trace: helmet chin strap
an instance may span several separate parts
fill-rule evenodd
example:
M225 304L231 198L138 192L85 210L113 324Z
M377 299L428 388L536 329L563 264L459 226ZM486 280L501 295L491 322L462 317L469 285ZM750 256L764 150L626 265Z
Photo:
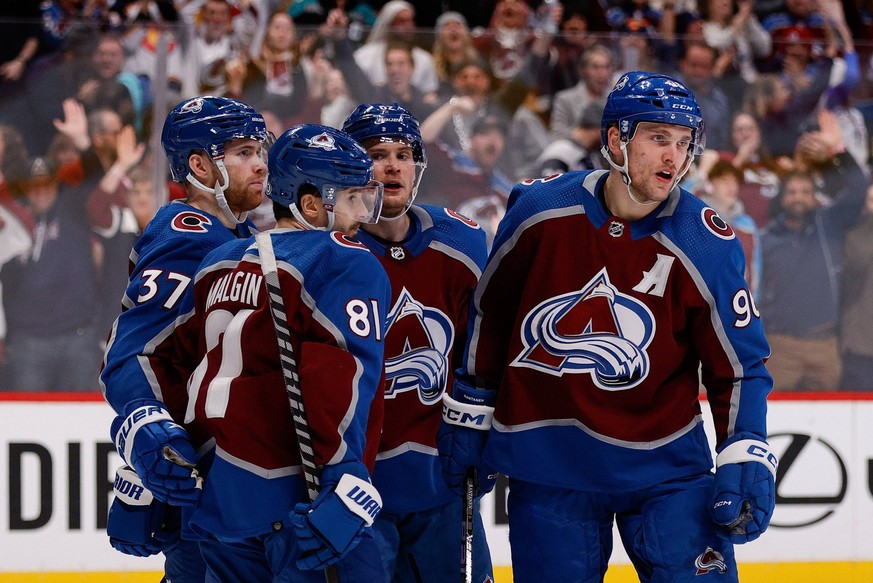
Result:
M623 162L620 167L612 158L606 145L602 146L601 151L610 166L620 172L623 182L626 186L628 195L633 202L640 205L649 206L659 204L659 201L643 201L633 194L631 184L632 181L629 174L628 165L628 155L626 149L627 142L621 139L619 145L623 155Z
M628 166L628 156L626 148L627 142L621 139L619 146L623 155L623 164L620 166L613 160L606 145L602 146L601 152L611 167L619 171L623 182L625 183L628 195L633 202L640 205L647 206L660 204L660 201L643 201L633 194ZM689 171L694 156L687 156L682 168L677 174L673 181L670 188L670 192L676 187L681 179Z
M222 180L216 181L215 187L211 189L203 184L190 173L187 175L186 180L198 189L207 193L214 195L218 205L227 219L234 224L240 224L246 221L248 212L242 212L238 217L233 213L228 204L224 193L229 183L229 177L225 166L222 160L213 161L219 170Z

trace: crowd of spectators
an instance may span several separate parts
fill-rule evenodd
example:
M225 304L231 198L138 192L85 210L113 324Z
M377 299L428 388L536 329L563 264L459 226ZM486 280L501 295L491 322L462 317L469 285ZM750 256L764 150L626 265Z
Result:
M430 160L418 202L448 205L475 218L492 237L514 182L565 171L606 167L600 152L599 121L605 97L622 71L644 69L672 74L691 87L704 113L708 146L682 184L716 209L733 227L746 250L748 279L774 350L770 365L778 390L873 390L873 224L869 128L873 122L873 4L864 0L527 0L408 1L392 0L4 0L0 12L0 390L41 391L95 390L103 340L121 303L130 246L159 204L175 196L155 136L167 111L184 98L207 94L233 96L259 109L276 135L295 123L321 123L337 127L360 102L399 102L419 117ZM253 215L261 228L270 228L269 204Z

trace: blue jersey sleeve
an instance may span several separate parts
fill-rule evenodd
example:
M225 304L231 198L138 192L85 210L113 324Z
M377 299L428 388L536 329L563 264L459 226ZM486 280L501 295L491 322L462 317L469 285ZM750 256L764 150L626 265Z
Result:
M111 330L100 375L100 385L106 399L117 412L121 412L129 401L141 398L164 400L164 389L184 381L174 370L164 351L169 350L169 341L182 297L191 284L198 267L209 251L235 238L235 234L210 215L183 204L172 204L162 207L132 250L129 282L122 300L122 310Z

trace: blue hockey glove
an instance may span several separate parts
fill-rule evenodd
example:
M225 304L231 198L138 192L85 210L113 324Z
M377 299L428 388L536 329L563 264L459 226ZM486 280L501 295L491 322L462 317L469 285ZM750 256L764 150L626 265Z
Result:
M145 488L133 469L128 466L121 466L116 473L114 488L115 497L108 513L107 531L111 546L120 552L131 556L146 557L159 553L178 537L178 532L170 533L161 530L167 505L155 499L151 493Z
M449 487L463 497L465 490L465 479L469 468L476 468L478 477L477 495L490 492L495 485L497 474L483 465L482 458L494 410L493 403L496 396L495 392L473 388L456 381L453 390L453 395L443 394L443 419L438 432L437 443L443 471L443 477Z
M140 399L126 405L123 414L113 420L111 432L116 448L126 463L133 468L145 486L159 500L178 506L193 505L199 497L202 489L202 481L194 467L198 458L187 432L173 421L165 405L157 400Z
M735 544L742 544L756 539L765 531L769 524L775 505L775 478L778 461L766 442L746 439L732 443L719 453L716 459L716 468L713 503L711 509L712 518L716 523L725 526L719 535Z
M324 466L321 478L321 491L312 504L298 504L289 517L297 537L300 554L296 561L298 568L305 570L322 569L340 560L359 542L364 529L372 524L382 505L381 497L369 480L369 474L364 466L357 462Z

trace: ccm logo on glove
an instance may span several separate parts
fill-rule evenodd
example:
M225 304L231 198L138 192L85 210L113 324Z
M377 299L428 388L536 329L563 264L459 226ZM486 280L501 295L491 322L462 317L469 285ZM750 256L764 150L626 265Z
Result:
M456 400L446 393L443 397L443 418L446 423L475 429L484 430L490 429L494 410L493 407L463 403Z

